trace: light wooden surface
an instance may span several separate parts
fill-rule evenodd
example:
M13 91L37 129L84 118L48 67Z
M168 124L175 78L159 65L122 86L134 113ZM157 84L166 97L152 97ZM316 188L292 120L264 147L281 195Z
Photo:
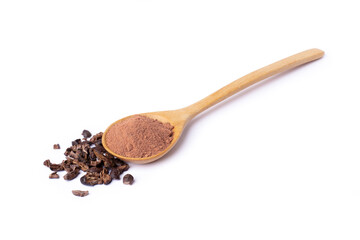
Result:
M174 138L168 148L158 154L145 158L131 158L120 156L107 147L105 137L108 131L114 124L129 117L127 117L119 120L110 125L104 133L102 141L105 148L112 154L126 161L143 164L152 162L162 157L176 144L188 122L198 114L227 98L244 89L260 81L269 77L304 64L321 58L324 54L323 50L315 49L311 49L304 51L288 57L264 67L250 73L234 81L208 96L201 100L187 107L178 110L154 112L140 114L164 122L168 122L174 126Z

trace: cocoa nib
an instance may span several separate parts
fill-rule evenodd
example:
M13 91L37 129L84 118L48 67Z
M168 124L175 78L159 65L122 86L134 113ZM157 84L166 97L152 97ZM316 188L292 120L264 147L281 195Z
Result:
M89 170L89 167L86 163L82 162L78 161L80 160L74 159L73 162L75 165L79 166L81 170L85 172Z
M132 185L134 181L134 179L132 175L130 174L126 174L123 178L123 183L128 185Z
M80 172L79 168L76 168L72 171L71 171L64 175L64 179L67 180L72 180L77 177L80 173Z
M129 166L128 164L125 164L123 165L111 168L110 176L114 179L119 180L120 178L120 176L123 172L128 170Z
M88 191L74 190L72 190L73 195L81 197L87 196L89 193Z
M53 147L55 149L60 149L60 145L58 144L54 144Z
M77 145L81 143L81 139L77 139L73 141L72 140L72 144L73 146Z
M120 180L121 171L120 171L116 168L112 168L110 174L111 178L113 179Z
M58 179L59 178L59 174L58 176L57 172L54 172L50 174L49 177L51 179Z
M95 173L97 172L89 173L89 172L80 178L80 182L85 185L89 186L93 186L98 184L102 184L103 182L100 176L100 173Z
M100 176L104 184L106 185L110 184L112 180L111 176L107 173L107 170L106 172L104 171L105 169L100 173Z
M48 159L44 161L43 164L44 166L49 167L50 167L50 165L51 163L49 159Z
M48 159L43 162L43 163L45 166L50 168L50 170L55 171L63 171L64 169L62 165L63 164L56 164L50 163L52 162Z
M63 171L64 169L62 165L60 164L50 164L50 170L55 171Z
M101 143L101 141L103 133L101 132L100 132L96 134L90 139L90 142L95 143L93 144L97 143Z
M87 130L83 130L82 134L84 138L88 138L92 136L92 134Z
M103 162L104 166L105 167L107 168L115 166L115 165L112 158L113 158L112 154L111 157L107 156L106 156L100 152L99 152L95 150L94 151L94 152L97 158L98 159Z
M107 153L106 149L101 145L100 144L96 144L94 148L92 149L101 153Z

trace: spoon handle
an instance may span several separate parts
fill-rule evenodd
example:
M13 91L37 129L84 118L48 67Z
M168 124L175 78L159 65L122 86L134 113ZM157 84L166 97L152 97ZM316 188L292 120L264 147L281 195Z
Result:
M250 73L236 80L201 100L183 109L182 109L190 119L212 106L246 88L264 79L279 73L296 67L303 64L316 60L320 58L324 55L324 51L317 49L310 49L305 51L304 51L288 57L264 67Z

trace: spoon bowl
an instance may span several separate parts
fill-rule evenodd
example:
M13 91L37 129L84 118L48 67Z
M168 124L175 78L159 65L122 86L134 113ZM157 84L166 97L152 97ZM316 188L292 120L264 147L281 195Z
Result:
M173 139L168 147L163 151L149 157L139 158L133 158L119 155L111 150L107 145L106 140L106 136L110 128L117 123L122 121L128 118L135 116L135 115L131 115L121 119L111 124L105 131L103 135L102 142L103 145L106 150L113 155L125 161L130 162L143 164L147 163L152 162L160 158L173 148L176 143L179 139L186 125L190 119L187 113L183 108L178 110L168 111L152 112L148 113L136 114L136 115L140 115L148 117L159 121L165 123L170 123L173 127Z
M159 121L165 123L170 123L173 127L173 140L167 148L160 152L151 156L140 158L131 158L117 154L110 148L108 146L106 142L106 137L108 132L113 126L113 125L135 115L123 118L110 125L103 134L102 141L104 148L113 155L125 161L143 164L155 161L163 156L172 149L179 139L184 129L189 121L198 114L221 101L250 86L264 79L274 75L296 67L301 65L321 58L324 54L323 50L315 49L309 49L278 61L248 74L236 80L201 100L187 107L178 110L154 112L138 114L136 115L142 115Z

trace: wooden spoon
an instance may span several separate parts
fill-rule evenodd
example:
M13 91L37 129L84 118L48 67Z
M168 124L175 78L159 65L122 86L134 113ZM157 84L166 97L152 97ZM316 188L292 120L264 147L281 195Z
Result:
M324 54L324 52L318 49L311 49L296 54L266 66L248 74L236 80L203 99L187 107L178 110L144 113L140 114L160 121L165 123L167 122L174 126L174 130L173 139L170 145L163 151L153 156L141 158L132 158L118 155L111 150L107 145L106 141L106 136L110 128L117 122L122 121L132 116L126 117L115 122L108 127L104 133L102 139L102 143L106 150L115 156L128 162L139 163L143 164L152 162L162 157L176 144L188 122L198 114L212 106L242 90L264 79L284 71L294 68L298 66L321 58Z

